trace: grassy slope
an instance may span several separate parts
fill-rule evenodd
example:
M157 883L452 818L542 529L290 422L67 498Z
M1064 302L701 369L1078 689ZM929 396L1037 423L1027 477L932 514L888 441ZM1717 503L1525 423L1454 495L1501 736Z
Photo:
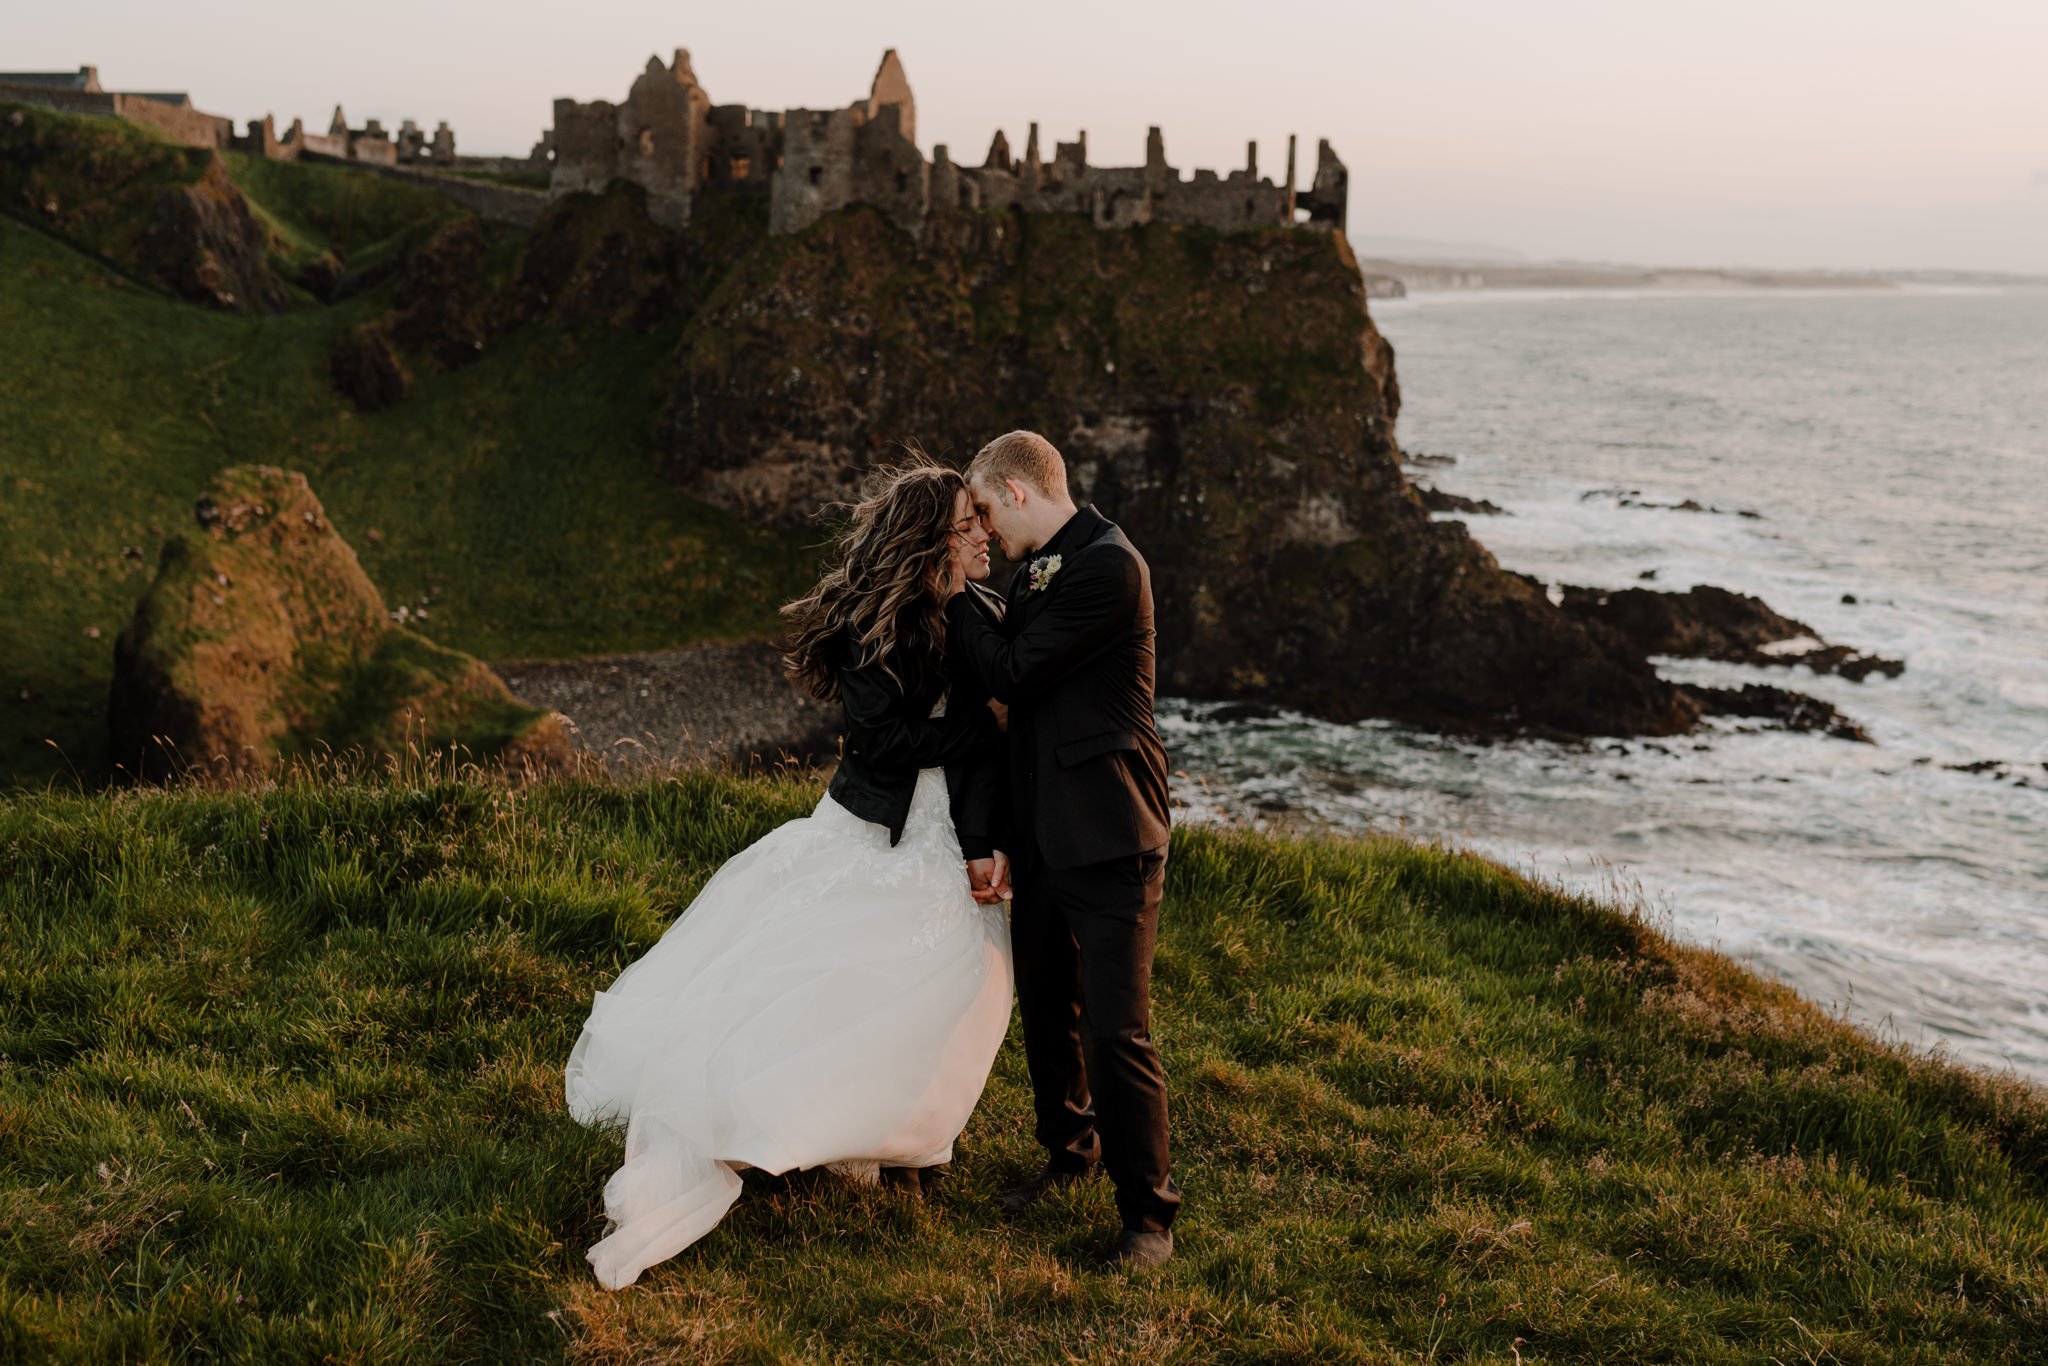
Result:
M634 786L509 789L421 774L392 786L0 798L0 1358L302 1360L992 1360L1361 1361L1688 1362L2023 1362L2048 1339L2048 1106L2039 1092L1884 1049L1716 956L1675 947L1622 913L1535 887L1485 862L1394 841L1308 843L1181 831L1170 863L1156 993L1186 1206L1179 1259L1157 1280L1133 1283L1097 1269L1113 1214L1101 1184L1005 1226L993 1198L1033 1162L1021 1061L1013 1040L963 1141L955 1181L921 1209L814 1177L759 1183L705 1242L620 1296L597 1290L582 1263L621 1144L563 1114L559 1072L594 990L653 941L722 859L815 799L815 788L701 775Z
M431 381L393 410L367 417L350 412L327 383L327 353L334 333L364 316L372 300L260 319L218 314L156 296L41 235L0 217L0 334L8 338L8 364L0 369L0 570L9 609L0 615L0 781L37 781L74 767L91 776L105 764L104 704L114 636L131 611L165 534L185 526L192 498L218 467L247 460L303 470L391 603L432 601L427 631L440 642L487 658L568 656L746 634L773 626L773 604L802 586L803 539L752 531L678 493L661 475L651 446L656 397L645 378L675 341L673 331L573 341L530 326L472 367ZM339 245L361 263L442 211L433 196L332 168L242 162L237 167L293 260Z

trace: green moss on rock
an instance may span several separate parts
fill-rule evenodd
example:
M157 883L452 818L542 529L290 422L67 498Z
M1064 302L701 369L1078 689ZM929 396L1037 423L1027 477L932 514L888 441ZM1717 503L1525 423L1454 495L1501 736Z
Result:
M282 306L286 291L268 260L269 235L214 150L169 144L122 120L59 114L26 106L0 104L0 209L92 254L136 280L185 299L232 311L271 312Z
M551 765L567 761L568 743L552 716L519 703L485 664L394 625L377 590L301 475L266 466L238 466L222 472L194 507L199 530L167 541L158 574L117 643L109 720L116 760L137 776L154 777L195 770L263 773L287 756L327 747L376 755L459 745L479 758L513 758Z

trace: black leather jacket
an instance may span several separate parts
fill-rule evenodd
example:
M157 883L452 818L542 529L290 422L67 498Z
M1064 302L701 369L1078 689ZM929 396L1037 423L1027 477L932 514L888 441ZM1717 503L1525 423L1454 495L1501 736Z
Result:
M1006 806L1002 773L1003 737L986 705L987 693L953 667L920 675L899 668L905 682L891 677L880 662L858 666L851 639L842 639L838 674L845 724L843 755L829 786L830 796L855 815L889 829L892 846L902 838L920 769L946 768L951 811L964 858L984 858L1000 846ZM947 715L935 718L929 714L943 691L948 693Z

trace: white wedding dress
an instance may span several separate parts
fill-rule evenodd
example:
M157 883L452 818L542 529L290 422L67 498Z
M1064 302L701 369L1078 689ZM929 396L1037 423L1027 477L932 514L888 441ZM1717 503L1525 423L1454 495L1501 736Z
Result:
M1010 943L1004 909L974 903L950 815L944 771L922 770L901 842L825 796L810 816L786 823L728 861L654 946L600 993L564 1071L568 1109L584 1124L625 1123L625 1160L603 1189L609 1233L586 1254L603 1286L629 1286L644 1269L675 1255L714 1227L741 1191L738 1170L751 1166L773 1173L828 1164L870 1180L877 1164L918 1167L943 1163L976 1103L1009 1022L1012 998Z

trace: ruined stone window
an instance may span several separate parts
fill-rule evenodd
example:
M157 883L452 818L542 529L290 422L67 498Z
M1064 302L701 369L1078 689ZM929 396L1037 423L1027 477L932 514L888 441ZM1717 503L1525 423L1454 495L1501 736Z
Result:
M1247 220L1254 219L1256 211L1255 201L1248 197L1245 203L1245 216Z
M823 170L822 166L814 165L809 169L809 176L810 184L814 186L822 185Z
M730 159L729 168L730 178L735 181L743 181L749 178L751 166L750 157L743 155L737 155Z
M909 176L908 170L898 169L895 174L896 190L900 193L907 191Z
M712 178L713 166L713 158L706 154L700 161L698 178L700 182L707 182Z
M652 156L654 149L654 131L650 129L642 129L638 137L639 155L644 156Z

